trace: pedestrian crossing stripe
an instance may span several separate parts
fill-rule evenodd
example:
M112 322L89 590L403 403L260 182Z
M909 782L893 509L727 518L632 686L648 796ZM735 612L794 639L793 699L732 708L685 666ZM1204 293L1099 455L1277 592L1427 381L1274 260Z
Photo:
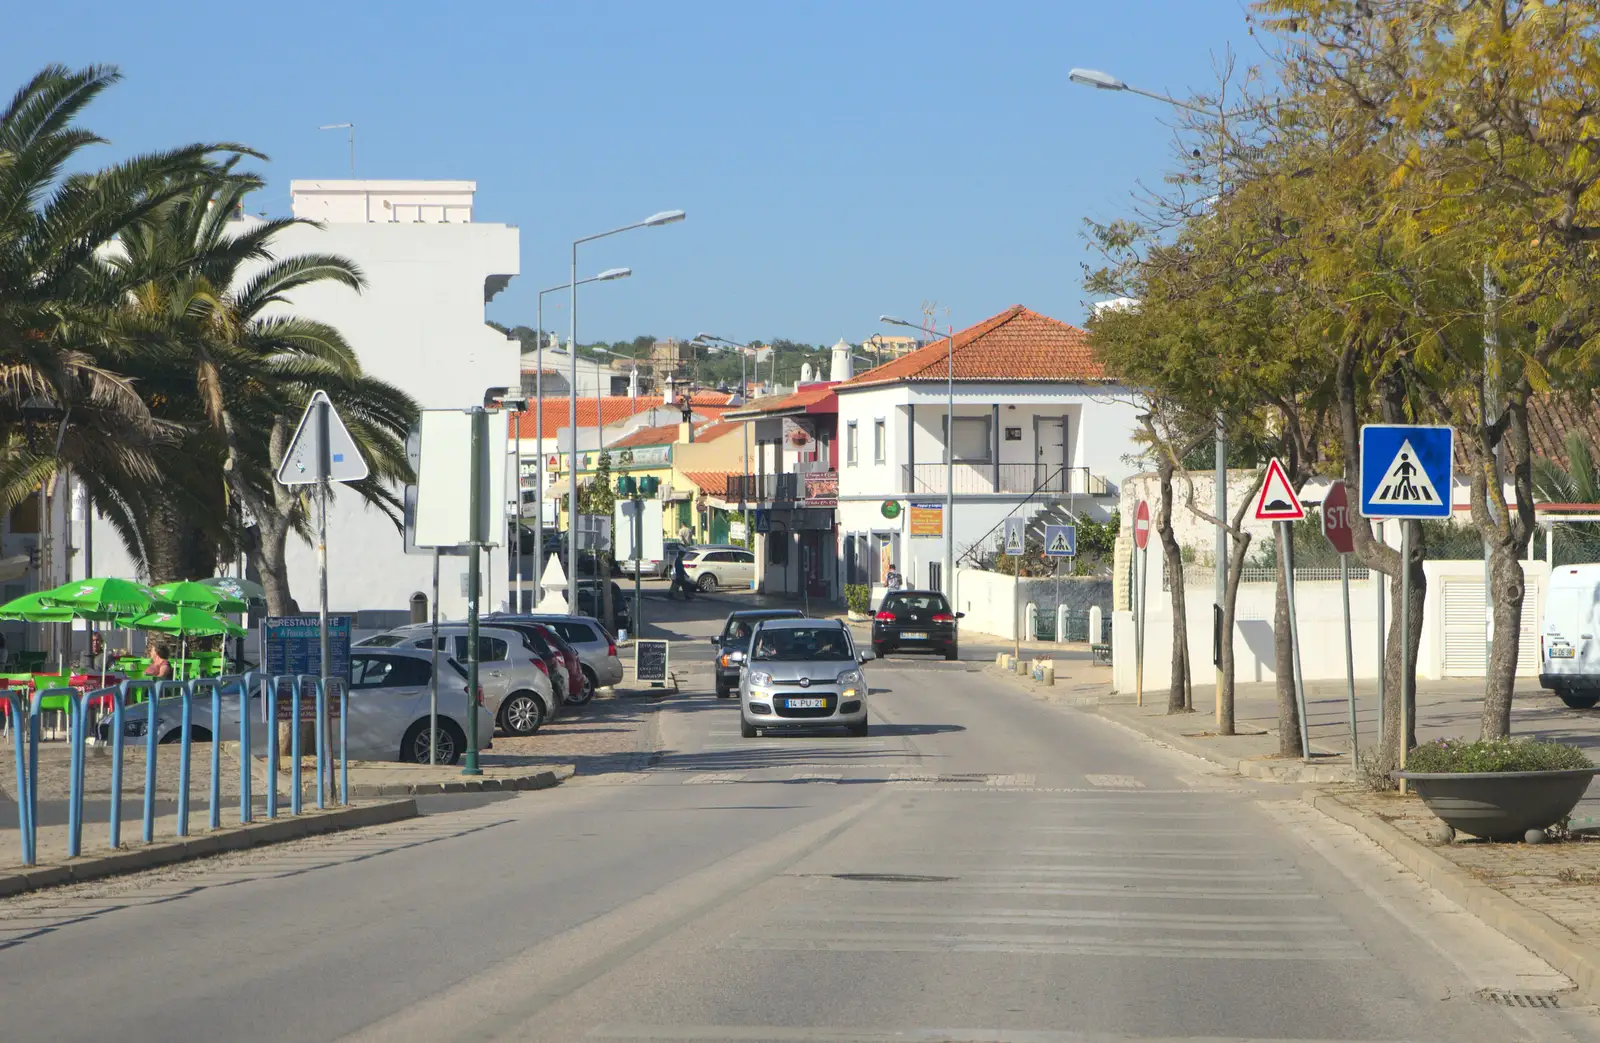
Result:
M1417 454L1410 441L1406 439L1401 444L1399 451L1379 481L1377 490L1369 500L1374 505L1395 504L1415 504L1424 505L1439 504L1440 497L1425 469L1419 465Z

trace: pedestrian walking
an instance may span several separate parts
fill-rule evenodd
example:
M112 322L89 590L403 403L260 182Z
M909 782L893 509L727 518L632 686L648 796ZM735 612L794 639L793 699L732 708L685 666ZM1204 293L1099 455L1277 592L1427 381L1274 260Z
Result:
M675 597L680 590L683 594L685 601L692 600L696 588L687 573L685 566L685 552L680 549L675 557L673 567L673 578L669 593L669 598Z

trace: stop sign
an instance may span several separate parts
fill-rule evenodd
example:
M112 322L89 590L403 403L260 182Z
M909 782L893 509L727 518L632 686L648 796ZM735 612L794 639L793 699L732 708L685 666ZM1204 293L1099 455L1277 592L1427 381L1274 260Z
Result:
M1150 530L1150 511L1147 501L1140 500L1137 506L1133 526L1134 540L1137 548L1142 550L1147 546Z
M1325 495L1322 505L1322 519L1324 535L1339 553L1353 553L1353 534L1351 524L1349 500L1345 484L1341 481L1334 481Z

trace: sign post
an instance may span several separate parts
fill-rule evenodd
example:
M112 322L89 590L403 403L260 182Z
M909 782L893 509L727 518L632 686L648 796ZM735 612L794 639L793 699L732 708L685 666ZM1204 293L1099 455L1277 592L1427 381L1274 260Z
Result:
M1349 499L1343 481L1334 481L1325 495L1322 506L1322 519L1324 535L1339 553L1344 622L1347 683L1348 718L1351 746L1351 764L1354 769L1359 763L1357 712L1353 672L1353 642L1351 616L1348 560L1353 548L1353 533L1349 516Z
M1020 565L1025 546L1024 519L1019 517L1007 517L1004 522L1004 552L1014 560L1013 613L1014 645L1014 657L1020 660L1020 637L1023 624L1019 618L1020 596Z
M1361 482L1360 513L1370 519L1401 519L1401 664L1399 768L1406 768L1413 703L1413 672L1411 666L1411 526L1407 520L1450 517L1453 482L1453 428L1446 426L1408 425L1363 425L1360 437ZM1407 790L1403 779L1400 791Z
M1304 509L1280 461L1274 458L1269 461L1266 475L1256 501L1255 519L1275 522L1280 548L1280 562L1286 594L1289 620L1293 683L1298 714L1303 759L1309 761L1311 757L1298 632L1293 569L1292 523L1305 517Z
M1074 557L1076 546L1076 526L1071 524L1045 526L1045 556L1055 558L1056 616L1058 629L1064 626L1061 622L1060 569L1060 559ZM1064 640L1064 633L1056 632L1055 639L1058 643ZM1095 635L1090 634L1089 639L1091 644L1095 644Z
M1145 602L1146 598L1145 583L1148 557L1147 546L1151 527L1148 501L1140 500L1136 508L1133 525L1135 548L1134 570L1135 574L1135 595L1136 705L1142 706L1142 690Z
M317 485L317 555L319 575L320 681L324 695L321 704L327 706L330 657L329 651L327 571L327 500L330 482L353 482L365 479L370 472L365 461L325 392L319 390L313 393L284 455L276 477L279 483L288 486L311 484ZM327 720L323 719L316 722L316 740L319 750L328 750ZM320 771L318 777L318 807L323 805L329 779ZM332 769L332 757L323 759L329 773Z

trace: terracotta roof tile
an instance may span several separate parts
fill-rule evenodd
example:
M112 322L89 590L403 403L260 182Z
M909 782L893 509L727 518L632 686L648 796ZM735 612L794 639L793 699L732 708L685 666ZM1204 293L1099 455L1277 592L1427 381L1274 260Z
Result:
M750 417L797 410L808 412L837 412L837 403L833 388L837 385L830 382L807 385L786 396L755 400L745 406L729 410L729 415L739 417Z
M722 497L726 495L727 479L732 476L732 472L683 472L685 478L696 486L707 495Z
M603 424L608 427L654 409L676 412L676 407L664 403L658 394L633 398L629 396L605 396L600 399ZM543 438L553 438L568 425L569 397L563 396L545 396L543 407ZM732 395L721 392L696 392L691 400L695 413L706 419L719 419ZM596 400L594 396L580 396L577 401L577 420L579 428L594 428L596 415ZM518 437L528 439L541 436L535 424L536 415L530 401L530 409L518 417Z
M1600 456L1600 393L1582 394L1559 393L1530 398L1528 416L1530 438L1534 454L1565 465L1567 458L1565 443L1570 432L1582 431L1593 453Z
M733 432L741 430L743 426L742 422L717 420L695 429L695 442L709 442Z
M612 448L622 448L664 445L677 443L680 433L678 422L641 428L623 438L610 444ZM715 420L705 420L697 422L694 433L694 441L699 442L710 441L740 427L740 423ZM696 407L698 412L705 407Z
M1105 379L1105 370L1091 352L1087 331L1016 305L1000 314L954 334L954 378L960 380L1010 380L1091 381ZM946 380L950 351L947 337L837 385L842 389L908 381Z

